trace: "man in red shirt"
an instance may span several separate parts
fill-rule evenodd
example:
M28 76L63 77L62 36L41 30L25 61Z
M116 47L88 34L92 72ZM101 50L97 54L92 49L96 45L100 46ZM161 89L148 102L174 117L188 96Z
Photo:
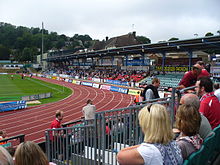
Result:
M63 111L57 110L59 111L56 111L55 117L56 117L51 124L50 129L62 128L61 127L61 122L63 118Z
M213 83L209 77L201 77L196 83L196 89L195 87L198 96L201 96L200 102L200 106L199 110L208 120L212 128L213 129L219 125L220 123L220 103L218 99L214 94L213 89Z
M195 64L192 69L192 71L190 71L186 72L179 84L180 85L176 88L181 89L195 85L195 84L197 80L198 75L200 74L202 69L200 65L199 64Z
M205 69L205 63L202 61L198 61L197 64L199 64L202 68L201 72L198 76L198 80L200 77L210 77L210 76L209 72Z
M64 137L60 136L60 131L51 131L49 132L50 138L50 152L49 150L50 160L51 160L56 157L59 158L63 157L62 153L64 153L64 150L62 146L63 138ZM63 118L63 111L57 110L55 115L55 119L52 122L50 126L50 129L54 129L61 128L61 122Z

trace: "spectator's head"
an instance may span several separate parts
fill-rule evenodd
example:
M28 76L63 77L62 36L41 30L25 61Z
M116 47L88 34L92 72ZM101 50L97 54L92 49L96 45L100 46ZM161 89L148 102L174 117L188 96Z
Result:
M87 104L92 104L92 100L88 99L90 100L87 100Z
M213 91L213 84L212 80L208 77L201 77L196 83L196 87L195 89L197 93L198 96L201 96L205 94L205 93L209 93Z
M64 115L63 116L63 111L59 110L57 110L55 115L57 119L61 121L62 120Z
M176 125L179 130L186 136L192 136L197 134L199 130L200 126L201 118L201 116L199 112L194 106L183 104L184 105L180 105L177 111L176 116Z
M157 143L166 144L170 142L173 138L173 134L172 130L171 123L169 116L166 110L165 106L158 104L152 104L152 105L144 107L139 113L139 122L143 132L145 134L144 141L150 143Z
M194 94L188 93L190 94L186 94L182 96L180 100L180 104L181 104L189 105L194 106L198 111L200 106L200 101L198 96Z
M157 78L153 78L152 81L152 85L156 87L159 87L160 85L160 80Z
M193 65L192 69L192 73L196 76L197 76L201 73L202 69L202 67L198 64L194 64L196 65Z
M197 64L199 64L202 68L203 70L205 67L205 63L202 61L197 61L196 65Z
M0 146L0 165L14 165L13 158L12 157L4 147Z
M220 87L218 83L215 83L213 86L215 90L219 89Z
M27 141L20 144L19 145L16 150L15 155L15 161L16 165L48 165L49 163L46 156L40 147L36 143L29 141Z

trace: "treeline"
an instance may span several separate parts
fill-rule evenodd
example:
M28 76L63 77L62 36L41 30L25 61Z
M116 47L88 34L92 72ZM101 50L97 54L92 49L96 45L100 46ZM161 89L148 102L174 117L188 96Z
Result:
M6 23L0 22L0 60L6 60L10 59L15 61L24 62L35 62L37 55L41 54L42 44L42 29L38 28L29 28L21 26L16 26ZM69 37L63 34L58 36L57 32L49 32L45 28L43 31L44 48L43 49L45 53L49 50L59 50L63 49L72 50L76 50L88 48L92 46L95 41L87 34L83 35L76 34L72 37ZM137 40L142 44L146 43L150 43L150 39L146 37L142 36L137 36Z
M21 62L29 61L34 62L36 55L40 54L41 53L42 43L42 29L38 28L29 28L21 26L16 26L6 23L1 22L0 25L0 60L6 60L10 59ZM46 31L44 28L43 32L44 46L44 52L47 52L49 50L59 50L63 48L67 49L84 48L89 48L92 44L94 42L90 36L88 35L80 35L76 34L72 37L69 37L63 34L59 35L55 32L51 32L49 33L47 29Z

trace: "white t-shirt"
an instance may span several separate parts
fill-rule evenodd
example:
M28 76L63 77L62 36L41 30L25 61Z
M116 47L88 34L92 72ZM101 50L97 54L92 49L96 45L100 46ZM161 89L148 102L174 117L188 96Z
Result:
M157 147L156 148L153 144L143 143L137 148L137 150L144 160L144 165L163 165L162 155L161 154Z

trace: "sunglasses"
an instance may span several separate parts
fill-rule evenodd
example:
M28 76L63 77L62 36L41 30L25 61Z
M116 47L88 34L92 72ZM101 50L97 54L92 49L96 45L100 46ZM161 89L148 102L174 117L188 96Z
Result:
M148 111L149 113L151 110L151 108L153 104L151 104L147 107Z

